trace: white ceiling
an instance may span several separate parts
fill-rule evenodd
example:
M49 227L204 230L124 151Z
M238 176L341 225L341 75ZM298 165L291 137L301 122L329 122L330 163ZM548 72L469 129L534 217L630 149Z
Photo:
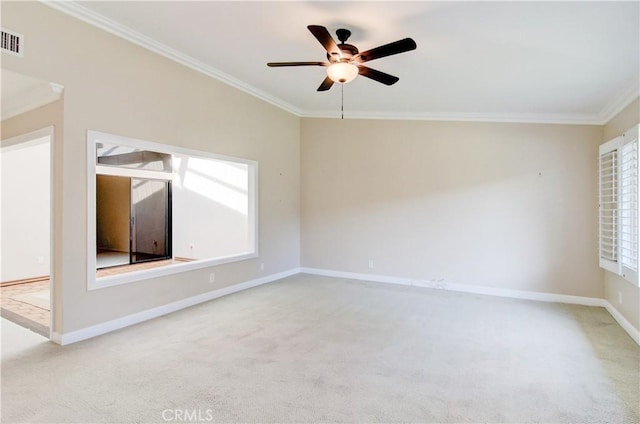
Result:
M3 121L10 118L45 105L60 99L63 91L63 86L14 72L10 70L3 69L1 73L1 97L0 120Z
M414 51L369 62L370 67L398 76L401 81L388 87L363 77L344 86L344 116L422 119L455 119L542 122L603 123L638 95L640 66L640 2L325 2L318 1L236 2L147 2L82 2L48 4L249 92L300 116L340 116L340 86L336 84L329 92L315 92L325 76L325 67L267 68L268 61L324 61L325 50L305 27L311 24L326 26L334 36L337 28L347 28L353 33L349 41L362 51L406 37L412 37L419 47Z

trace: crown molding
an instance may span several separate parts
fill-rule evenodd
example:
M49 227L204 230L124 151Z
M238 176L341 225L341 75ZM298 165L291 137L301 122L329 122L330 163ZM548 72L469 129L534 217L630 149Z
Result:
M640 80L636 79L627 89L621 92L608 103L598 115L600 123L603 125L607 123L612 119L632 102L640 95Z
M345 111L344 119L365 119L388 120L410 120L443 121L480 122L503 123L517 123L579 125L602 125L598 115L588 114L555 114L551 115L537 114L498 114L466 113L425 113L421 114L403 113L385 113L365 111ZM304 118L340 118L340 111L322 111L311 113L302 113L300 116Z
M213 78L297 116L304 118L341 118L340 113L336 111L306 111L267 93L192 57L163 44L72 1L58 0L40 0L43 4L163 56L203 74ZM359 111L348 111L344 119L367 119L451 121L549 124L604 125L617 114L638 97L640 90L640 83L636 80L633 85L613 99L597 114L528 114L506 113L489 114L485 113L406 113Z
M80 20L133 43L192 69L222 82L284 110L300 117L301 112L298 108L282 100L252 86L238 79L177 50L171 48L144 35L72 1L46 0L40 0L43 4Z

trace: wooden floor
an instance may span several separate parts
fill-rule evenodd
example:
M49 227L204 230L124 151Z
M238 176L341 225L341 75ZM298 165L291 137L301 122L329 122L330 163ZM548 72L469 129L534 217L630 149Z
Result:
M50 315L50 310L19 300L13 298L17 296L41 292L50 288L49 279L33 282L26 282L17 284L5 285L0 288L0 315L5 318L19 325L29 329L46 337L49 337Z
M2 283L0 287L0 315L5 318L21 326L29 329L46 337L49 337L50 319L51 314L49 309L45 309L40 306L14 299L15 295L21 295L41 292L44 290L50 290L50 281L49 277L41 277L35 280L23 280L19 281ZM116 266L97 270L96 276L101 277L121 274L133 271L163 267L174 264L191 261L190 259L180 258L172 259L128 265Z

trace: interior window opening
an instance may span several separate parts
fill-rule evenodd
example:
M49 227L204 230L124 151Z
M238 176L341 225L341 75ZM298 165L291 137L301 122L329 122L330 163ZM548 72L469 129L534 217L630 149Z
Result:
M90 131L89 137L91 156L89 163L90 193L89 287L96 288L146 278L141 272L151 270L167 273L239 260L257 256L256 209L257 163L252 161L227 157Z

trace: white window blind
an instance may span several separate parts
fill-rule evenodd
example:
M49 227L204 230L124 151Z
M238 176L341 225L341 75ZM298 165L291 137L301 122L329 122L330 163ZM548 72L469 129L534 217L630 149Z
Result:
M636 127L635 131L629 130L623 135L620 150L620 170L619 174L620 184L619 206L620 210L620 237L619 241L620 247L620 261L622 269L622 275L633 281L637 281L638 269L638 238L639 234L638 215L638 133Z
M638 125L624 133L623 135L600 146L599 169L599 244L600 266L625 278L638 285L638 272L640 251L639 246L640 226L638 201L639 179L639 162Z
M617 138L601 146L600 147L599 180L599 242L600 266L615 273L619 273L618 251L618 151L619 139Z

